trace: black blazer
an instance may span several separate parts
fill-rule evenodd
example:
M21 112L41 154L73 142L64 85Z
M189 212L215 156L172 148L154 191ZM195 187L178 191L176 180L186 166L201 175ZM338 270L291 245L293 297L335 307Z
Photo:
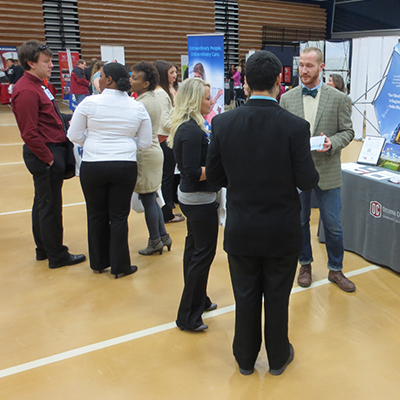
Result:
M314 165L310 151L310 128L308 122L281 108L276 101L265 99L251 99L243 106L214 117L212 121L212 134L207 159L207 180L216 185L227 187L227 216L225 232L224 248L226 252L235 255L275 257L281 257L299 252L302 247L300 216L300 202L297 188L304 190L312 189L318 182L319 177Z
M206 161L208 145L208 140L205 133L192 118L190 120L181 124L176 131L173 142L173 146L174 156L180 172L180 188L182 192L216 192L220 189L213 186L206 180L200 181L202 170L202 166L206 167Z

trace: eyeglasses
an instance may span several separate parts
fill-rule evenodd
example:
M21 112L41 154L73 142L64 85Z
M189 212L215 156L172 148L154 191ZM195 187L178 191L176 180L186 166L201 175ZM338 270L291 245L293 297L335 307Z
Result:
M48 48L50 47L47 45L40 45L42 46L38 47L36 51L39 52L43 51Z

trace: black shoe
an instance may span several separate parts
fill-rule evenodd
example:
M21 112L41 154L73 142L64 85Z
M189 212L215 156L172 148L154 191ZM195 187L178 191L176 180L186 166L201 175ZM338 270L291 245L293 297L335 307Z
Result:
M239 369L239 370L242 375L250 375L254 372L254 368L248 370L244 369L243 370L240 366Z
M201 325L197 327L192 331L196 332L200 332L205 330L208 329L208 325L204 324Z
M81 263L85 261L87 257L83 254L76 255L70 254L68 254L67 258L64 260L54 263L50 263L49 261L49 267L50 269L54 269L59 268L65 266L69 266Z
M184 331L199 332L206 331L204 330L208 329L208 325L204 324L200 325L197 327L193 329L191 329L184 327L181 325L176 321L176 324L180 330Z
M122 277L130 275L134 273L138 270L138 267L134 265L132 266L131 266L129 270L125 272L114 274L113 272L113 275L115 275L115 279L118 279L118 277Z
M99 269L92 269L93 272L96 273L100 274L104 271L109 268L109 266L102 269L97 270Z
M218 305L216 303L212 303L209 307L204 310L206 312L212 311L216 309L217 309Z
M289 343L290 349L289 358L283 366L282 368L276 370L272 369L269 370L269 373L273 375L281 375L285 370L288 365L293 361L294 357L294 350L292 345L290 344Z

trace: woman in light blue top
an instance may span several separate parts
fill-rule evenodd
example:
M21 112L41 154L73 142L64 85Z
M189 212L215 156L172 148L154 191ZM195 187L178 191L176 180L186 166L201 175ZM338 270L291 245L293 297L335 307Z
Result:
M100 94L101 90L100 89L99 82L101 74L101 72L105 64L105 62L101 61L97 61L94 66L93 68L91 77L92 93L94 95Z

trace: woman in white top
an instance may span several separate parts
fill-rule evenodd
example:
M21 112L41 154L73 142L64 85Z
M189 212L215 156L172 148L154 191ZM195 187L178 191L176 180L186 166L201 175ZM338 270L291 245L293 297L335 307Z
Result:
M144 106L129 96L126 91L130 90L129 74L123 65L116 63L104 65L99 82L102 93L100 95L87 97L75 110L68 133L69 140L84 147L80 174L80 179L86 202L87 210L90 265L93 270L100 272L111 266L111 273L117 277L131 274L137 271L137 266L131 266L128 242L128 225L127 221L130 210L130 203L137 177L136 150L150 147L152 140L152 128L150 118Z
M163 151L164 156L162 182L161 188L165 203L162 209L165 223L184 221L184 217L180 214L173 214L174 202L174 176L176 163L172 149L165 143L169 135L171 126L170 119L171 111L174 105L174 96L172 92L172 85L176 77L176 71L174 66L169 62L162 60L158 60L153 63L159 74L159 82L154 92L157 100L161 106L161 114L159 132L158 136L161 148Z

